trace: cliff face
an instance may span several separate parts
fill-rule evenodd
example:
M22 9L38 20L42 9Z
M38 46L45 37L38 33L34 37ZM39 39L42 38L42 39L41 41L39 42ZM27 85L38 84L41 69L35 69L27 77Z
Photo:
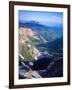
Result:
M35 43L32 42L32 40L35 41L35 40L39 42L40 42L40 39L36 32L35 33L32 29L28 28L19 28L19 53L24 56L22 57L25 57L25 59L29 59L33 60L33 59L37 60L37 57L41 55L39 51L40 50L37 50L36 46L35 48ZM27 58L27 57L28 57L29 58Z
M33 37L35 34L36 33L29 28L22 28L22 26L19 30L19 35L26 37Z

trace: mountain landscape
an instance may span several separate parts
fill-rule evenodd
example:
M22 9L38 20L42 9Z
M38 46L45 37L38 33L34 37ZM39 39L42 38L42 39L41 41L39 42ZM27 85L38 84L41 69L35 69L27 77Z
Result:
M63 31L62 33L63 29L62 27L52 27L44 25L36 21L30 21L26 22L19 22L19 79L32 78L38 78L55 77L62 77L63 75Z
M62 26L60 27L52 27L43 25L36 21L30 21L28 22L21 22L19 23L19 27L25 27L30 28L34 31L35 31L39 34L45 39L48 41L51 41L56 39L57 38L61 37L63 33L62 28L63 30Z

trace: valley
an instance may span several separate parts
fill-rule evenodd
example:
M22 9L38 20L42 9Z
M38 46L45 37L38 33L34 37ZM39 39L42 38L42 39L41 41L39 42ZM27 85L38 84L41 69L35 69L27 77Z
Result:
M41 25L40 23L33 21L29 21L31 22L19 23L19 52L18 50L19 54L19 79L23 79L28 78L28 79L33 78L38 78L55 77L62 77L63 75L63 38L62 31L60 32L59 30L63 29L61 28L52 27L48 27L44 25ZM57 29L55 32L54 29Z

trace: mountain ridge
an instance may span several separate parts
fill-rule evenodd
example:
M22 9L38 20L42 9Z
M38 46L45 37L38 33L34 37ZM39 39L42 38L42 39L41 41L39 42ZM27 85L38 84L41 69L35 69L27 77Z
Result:
M36 32L42 36L43 36L43 39L44 37L47 41L51 41L56 39L57 38L61 37L63 33L62 30L62 28L56 27L49 27L45 25L43 25L36 21L29 21L25 22L19 22L19 27L27 28L31 28L32 30Z

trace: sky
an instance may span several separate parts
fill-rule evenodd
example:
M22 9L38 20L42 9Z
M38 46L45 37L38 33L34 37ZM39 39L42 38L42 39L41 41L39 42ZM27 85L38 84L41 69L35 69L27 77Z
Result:
M49 26L58 26L59 24L59 26L63 25L63 12L52 12L38 11L31 11L19 10L18 14L19 16L19 22L25 22L32 21L36 21L40 23L41 24L43 24Z

